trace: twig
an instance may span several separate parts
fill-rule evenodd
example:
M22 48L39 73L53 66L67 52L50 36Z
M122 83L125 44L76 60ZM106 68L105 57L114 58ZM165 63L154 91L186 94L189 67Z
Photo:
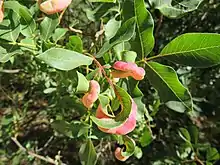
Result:
M4 70L0 70L0 72L5 73L10 73L8 74L12 73L10 74L17 73L21 70L17 69L13 70L3 69Z
M70 27L69 26L69 30L76 33L83 34L82 30L77 29Z
M29 151L24 147L23 147L17 139L16 137L11 137L12 140L19 148L20 149L25 152L29 154L28 155L32 156L36 158L52 164L57 165L59 164L53 159L47 156L47 157L42 156L35 153L31 151ZM61 165L67 165L65 163L61 163Z
M60 24L63 16L67 8L65 8L61 13L59 17L59 24Z
M194 158L196 162L197 162L201 165L205 165L196 155L195 158Z
M39 152L46 148L52 140L53 140L54 136L51 136L48 141L44 144L44 146L38 149L37 148L37 152Z
M94 56L93 55L93 59L96 65L97 65L101 72L104 76L108 82L111 87L116 91L113 83L107 75L104 69L104 68Z
M2 87L0 87L0 89L7 98L12 101L12 102L15 106L16 103L13 98L8 95Z

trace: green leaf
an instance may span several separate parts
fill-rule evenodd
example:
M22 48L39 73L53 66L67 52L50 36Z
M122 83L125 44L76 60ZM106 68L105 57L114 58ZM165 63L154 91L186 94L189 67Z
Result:
M96 8L92 10L93 9L85 9L86 13L88 19L94 22L99 20L103 17L110 13L111 12L116 9L117 10L115 7L115 4L111 3L101 3L101 4L96 7Z
M122 60L126 62L135 62L136 56L137 58L137 53L133 51L125 51L121 52L122 56Z
M177 2L175 0L175 5L172 5L172 0L149 0L153 6L157 9L159 9L162 14L170 18L176 18L181 16L185 14L186 13L191 12L195 10L199 7L200 3L204 0L184 0Z
M67 33L68 29L62 28L57 28L52 36L54 42L56 43Z
M58 15L52 15L54 16L47 17L46 16L42 22L41 21L40 27L40 31L42 39L46 41L51 37L54 31L58 25L59 23L59 19Z
M117 93L119 96L117 97L120 97L121 107L123 108L121 112L117 115L115 119L116 119L116 121L122 120L120 121L126 120L129 116L131 112L132 104L130 95L122 88L116 85L115 84L116 91L117 89Z
M191 143L191 138L189 133L187 129L183 128L180 128L179 131L179 136L185 141Z
M135 148L136 144L134 140L128 136L123 136L124 146L125 144L125 150L123 150L122 155L123 156L127 157L128 156L132 156L134 154L135 150Z
M110 129L108 128L113 128L121 126L126 120L129 116L130 115L132 106L130 105L132 104L130 95L122 88L118 86L115 86L116 90L117 90L117 94L120 100L120 102L122 109L120 113L114 117L106 119L99 119L93 116L90 116L90 117L96 125L101 126L99 127Z
M146 128L145 126L144 131L142 135L139 140L140 143L142 147L145 147L149 145L153 140L152 134L150 129L147 127Z
M18 54L22 54L22 51L19 49L14 48L16 49L13 48L16 46L10 46L10 48L8 49L6 49L0 46L0 62L4 63L8 61L12 56Z
M160 54L160 57L162 57L175 63L191 66L196 67L210 67L216 65L220 63L220 34L204 33L187 33L189 34L184 34L178 37L173 40L164 48Z
M72 137L72 132L70 128L70 124L68 122L61 120L57 120L55 121L54 121L51 123L51 127L59 133L60 133L66 136L71 137Z
M0 38L6 40L14 42L16 42L17 39L19 35L21 30L20 21L20 16L18 15L14 12L13 13L9 13L8 16L9 19L4 19L2 23L1 22L0 33Z
M114 46L122 42L129 41L133 36L135 32L135 18L131 18L125 22L119 29L116 34L112 39L111 37L111 40L106 42L99 51L96 55L96 58L100 58L101 57L107 52Z
M136 146L135 148L134 155L137 159L141 159L143 155L143 153L140 147Z
M77 71L78 80L78 84L76 90L77 93L84 93L88 91L89 89L89 82L84 75L80 73Z
M78 121L73 121L70 123L63 120L56 120L51 123L51 127L59 133L69 137L72 138L77 138L83 135L86 136L87 136L89 127L89 125Z
M152 50L154 46L154 38L153 34L154 26L154 22L152 17L149 11L146 9L144 0L134 0L134 9L137 22L137 29L138 35L136 39L138 43L136 44L138 45L136 49L142 50L141 51L141 55L140 53L141 59L142 59L148 55Z
M31 51L32 52L37 49L37 46L34 39L32 38L25 38L21 40L21 45L22 43L21 49L24 51Z
M21 33L25 36L29 37L33 37L34 33L36 30L36 23L27 7L24 6L20 4L16 1L8 1L4 3L4 8L10 9L14 11L14 12L21 17L20 21L21 25L21 29L22 29Z
M147 63L146 64L146 74L149 80L152 85L158 92L161 99L165 102L172 101L176 101L181 103L185 108L189 110L192 109L192 99L190 94L187 88L186 88L180 83L176 74L176 73L173 68L154 62L149 62ZM176 110L175 108L169 107L170 108L174 110ZM180 112L184 112L186 110L184 109Z
M60 48L52 48L37 56L37 58L43 61L47 64L57 69L64 70L71 70L80 66L85 65L89 65L92 63L93 59L89 57L79 53L72 51Z
M71 36L69 37L69 41L66 45L66 48L70 50L71 50L81 53L83 52L83 43L80 37L78 36Z
M144 95L141 90L140 90L138 86L139 82L135 80L131 79L130 78L128 82L129 86L129 87L131 91L131 95L137 106L138 107L137 112L137 120L140 121L143 119L144 115L146 116L149 121L152 121L152 117L149 114L147 109L146 108L145 102L144 104L142 101L142 99Z
M105 32L106 40L110 40L113 36L114 37L121 25L121 21L117 21L115 18L111 18L113 19L110 19L104 27Z
M190 134L191 140L194 144L197 144L198 142L199 135L199 131L197 127L193 125L191 126L190 126L188 130Z
M93 144L90 138L89 140L88 138L87 142L80 147L79 154L80 160L82 165L95 165L97 161L97 155Z
M123 21L126 21L131 18L135 16L134 5L134 0L126 0L122 5L122 13Z
M99 101L102 107L103 107L107 106L110 102L110 101L109 97L108 97L102 93L103 94L99 94Z
M211 161L219 160L220 158L220 156L217 149L215 148L209 147L206 153L206 160Z

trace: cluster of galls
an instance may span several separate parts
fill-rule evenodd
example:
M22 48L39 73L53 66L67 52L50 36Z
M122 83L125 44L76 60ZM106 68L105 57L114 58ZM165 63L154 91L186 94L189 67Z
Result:
M130 62L116 61L113 66L113 70L111 72L112 77L115 78L123 78L132 77L136 80L141 80L143 79L145 75L145 71L143 68L139 67L134 63ZM98 127L100 130L106 133L113 134L121 135L125 135L129 133L134 130L136 125L137 107L136 103L135 103L132 98L132 110L128 118L123 125L119 126L120 127L105 129L107 128ZM98 96L100 92L100 87L98 82L94 80L91 80L90 83L89 91L83 96L82 101L85 107L90 108L88 109L92 108L93 104L98 98ZM108 119L111 117L107 115L103 109L103 108L100 103L96 111L96 117L100 119ZM122 151L123 149L119 147L117 147L115 151L115 157L119 160L124 161L129 157L126 157L122 155Z

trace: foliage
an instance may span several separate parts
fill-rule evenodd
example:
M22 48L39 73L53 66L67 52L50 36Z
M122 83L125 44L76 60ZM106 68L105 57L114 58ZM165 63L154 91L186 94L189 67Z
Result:
M183 17L203 5L202 0L183 1L131 0L95 0L83 2L75 0L67 9L70 1L46 1L54 4L49 12L41 6L41 1L25 3L21 1L7 0L4 4L4 17L0 27L0 39L1 85L2 101L0 105L3 110L1 114L0 137L2 155L0 159L3 164L42 164L46 163L55 164L71 164L76 162L87 165L94 164L104 164L115 159L111 156L119 148L119 155L115 157L122 161L131 162L155 164L214 164L220 159L219 150L214 144L215 138L204 138L208 134L200 132L203 117L199 116L200 112L199 103L201 99L195 97L199 92L194 93L197 79L193 76L200 68L215 67L220 63L220 34L214 33L202 33L187 31L180 35L171 35L172 41L168 43L160 43L160 28L163 17L175 19ZM83 12L78 19L70 22L66 19L66 15L78 9L71 5L77 5ZM154 34L154 25L157 12L161 14ZM88 29L81 28L83 23L89 25ZM195 73L187 72L188 65ZM219 134L218 126L215 131ZM119 67L114 66L119 62ZM94 81L98 84L91 85Z

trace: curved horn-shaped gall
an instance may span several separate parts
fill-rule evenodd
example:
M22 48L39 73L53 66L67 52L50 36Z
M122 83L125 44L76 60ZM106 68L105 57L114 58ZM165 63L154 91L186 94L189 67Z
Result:
M132 100L132 110L128 118L123 125L119 126L119 127L107 129L105 128L98 127L100 130L106 133L122 135L125 135L131 132L135 129L136 125L137 108L137 107L136 103ZM109 118L109 116L108 116L103 112L101 104L98 107L97 111L96 112L96 117L100 119L105 118Z
M123 149L119 147L117 147L114 153L116 158L121 161L125 161L130 157L128 156L124 156L122 155Z
M89 84L89 91L84 95L82 99L82 103L83 103L85 107L90 108L92 108L93 104L98 98L98 96L100 92L100 86L98 82L94 80L91 80Z
M42 0L38 0L39 7L41 11L49 15L60 12L66 8L70 5L72 0L48 0L42 3Z
M4 2L3 0L0 0L0 24L3 20L4 16L4 10L3 6Z
M134 63L130 62L128 62L118 61L114 63L113 68L116 70L112 71L112 76L115 78L125 78L130 76L134 78L136 80L142 80L144 78L145 74L145 70L143 68L139 67Z

